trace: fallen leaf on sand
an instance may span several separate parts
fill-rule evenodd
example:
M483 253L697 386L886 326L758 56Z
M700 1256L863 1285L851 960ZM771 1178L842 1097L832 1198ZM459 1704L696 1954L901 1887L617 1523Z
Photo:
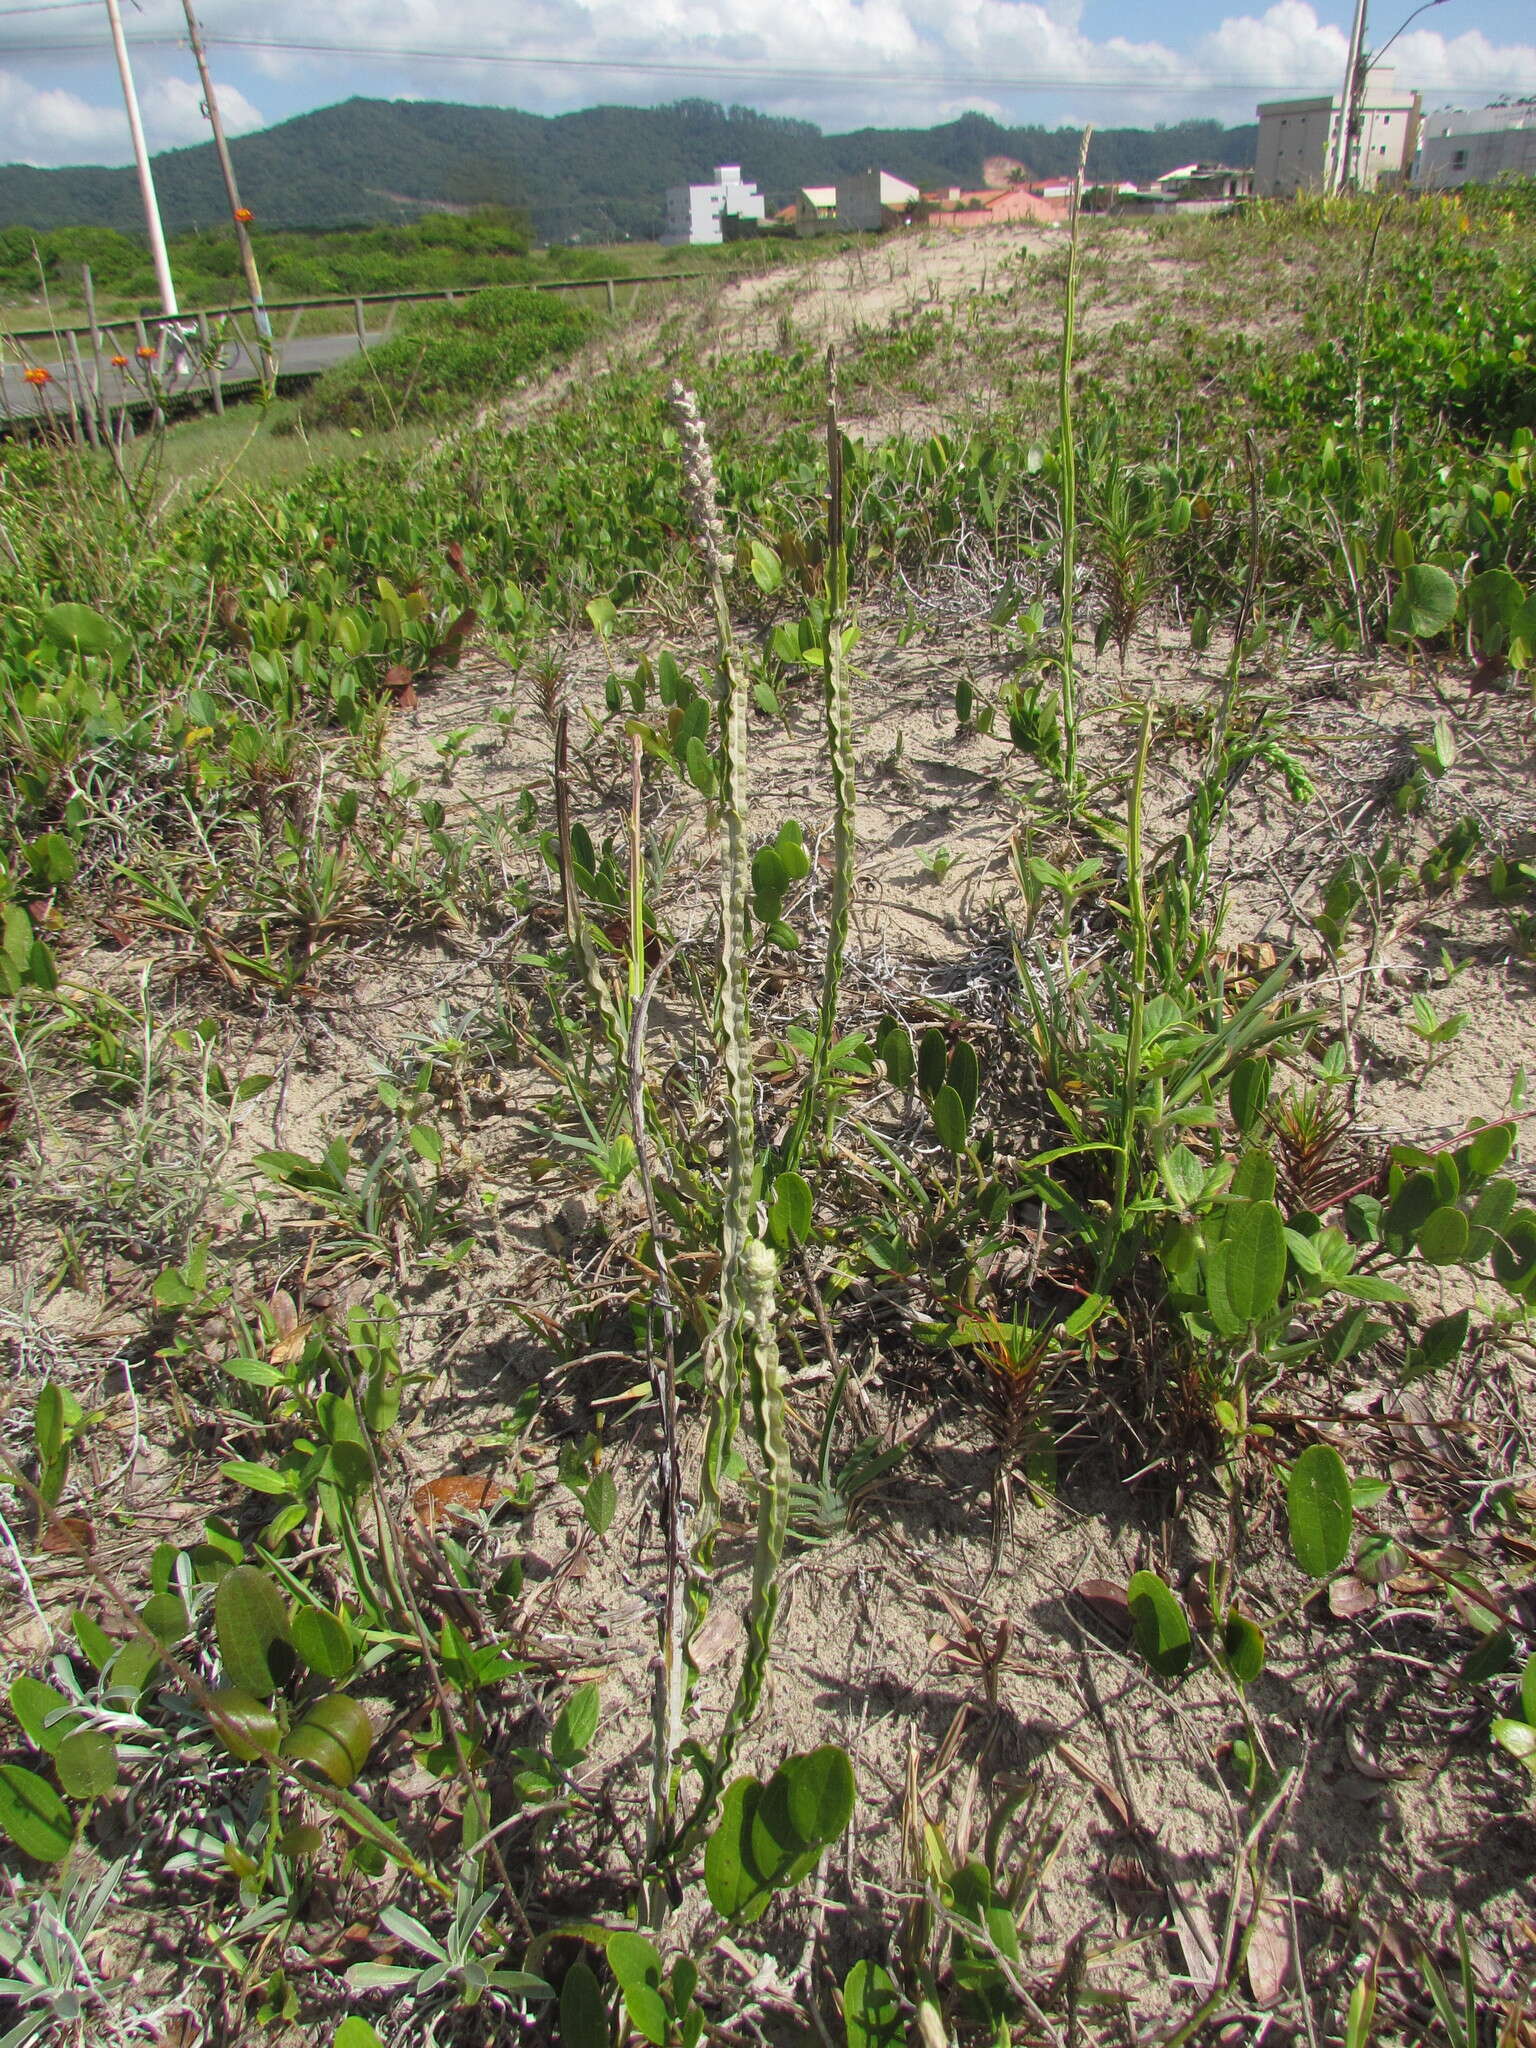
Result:
M418 1518L430 1532L446 1521L464 1522L494 1510L505 1497L503 1489L489 1476L481 1474L448 1474L423 1483L413 1493L412 1504Z
M1292 1955L1288 1917L1277 1900L1267 1899L1260 1907L1251 1925L1246 1952L1246 1971L1252 1996L1259 2006L1268 2007L1278 2002L1291 1969Z

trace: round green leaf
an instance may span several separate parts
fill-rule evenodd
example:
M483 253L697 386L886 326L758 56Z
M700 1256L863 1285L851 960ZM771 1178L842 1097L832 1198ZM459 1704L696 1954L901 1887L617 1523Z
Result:
M280 1739L280 1728L271 1707L248 1691L229 1687L217 1690L210 1697L207 1712L213 1732L231 1754L242 1761L252 1761L264 1751L276 1752Z
M924 1097L931 1100L945 1083L948 1055L947 1041L942 1031L932 1026L923 1035L919 1046L917 1060L917 1074L919 1090Z
M0 1828L21 1852L43 1863L58 1863L68 1854L74 1839L74 1827L69 1810L48 1781L21 1766L0 1764Z
M1512 1292L1522 1296L1536 1274L1536 1211L1524 1209L1515 1212L1505 1227L1502 1240L1495 1244L1491 1262L1496 1278Z
M713 1907L724 1919L756 1919L765 1909L771 1892L750 1856L750 1833L763 1790L756 1779L746 1775L734 1781L723 1798L718 1822L706 1845L704 1865L706 1892Z
M859 1960L850 1971L843 1987L843 2011L848 2048L905 2048L907 2036L898 1989L890 1974L877 1961Z
M1470 1223L1465 1213L1459 1208L1444 1207L1434 1210L1418 1232L1416 1240L1420 1254L1432 1265L1449 1265L1460 1262L1466 1254L1470 1233Z
M1348 1555L1352 1531L1351 1491L1347 1470L1340 1455L1331 1446L1316 1444L1305 1449L1293 1464L1287 1488L1287 1504L1291 1545L1298 1565L1312 1578L1325 1579L1341 1566Z
M1227 1668L1239 1685L1245 1686L1257 1680L1264 1668L1266 1645L1262 1630L1247 1616L1234 1608L1229 1613L1223 1628L1222 1651Z
M1138 1644L1152 1669L1162 1677L1178 1677L1188 1668L1192 1653L1192 1636L1183 1608L1167 1584L1154 1572L1141 1571L1132 1576L1127 1588L1127 1602Z
M1523 1716L1532 1726L1536 1726L1536 1652L1527 1659L1522 1675L1521 1698Z
M54 1763L61 1785L72 1798L86 1800L102 1797L113 1789L118 1779L118 1759L115 1746L109 1734L99 1728L82 1728L65 1735L54 1752Z
M622 1991L627 2014L633 2028L655 2048L666 2048L668 2033L668 2010L661 1992L662 1971L660 1958L652 1944L640 1935L621 1930L609 1936L605 1949L609 1966Z
M559 2005L559 2037L561 2048L611 2048L612 2038L604 1999L595 1975L585 1962L577 1961L570 1966L561 1989ZM343 2048L339 2041L333 2048Z
M158 1642L164 1645L171 1645L181 1640L188 1632L190 1621L184 1601L176 1594L164 1593L152 1596L140 1611L140 1620Z
M1505 1162L1513 1146L1515 1133L1513 1125L1507 1122L1487 1125L1476 1132L1466 1148L1468 1164L1474 1174L1480 1177L1486 1177L1496 1172Z
M1238 1063L1232 1072L1228 1089L1228 1101L1233 1120L1240 1134L1247 1136L1256 1125L1270 1096L1272 1075L1269 1061L1257 1058L1247 1058Z
M1278 1301L1285 1274L1287 1253L1284 1220L1274 1201L1262 1200L1252 1202L1243 1213L1226 1246L1225 1276L1228 1301L1235 1316L1247 1326L1268 1314Z
M343 1619L330 1611L314 1607L299 1607L294 1612L291 1623L291 1638L294 1650L308 1669L327 1679L342 1679L350 1673L357 1659L350 1630Z
M968 1134L968 1118L961 1096L946 1082L933 1097L931 1111L936 1132L945 1149L956 1158L964 1153Z
M124 636L114 623L88 606L76 603L63 603L52 606L44 615L41 622L44 636L58 647L86 656L119 655L127 649Z
M1500 1717L1493 1721L1491 1731L1494 1740L1510 1755L1536 1772L1536 1727L1527 1722Z
M267 1697L278 1690L294 1669L286 1606L274 1583L256 1566L243 1565L233 1568L219 1580L214 1599L215 1629L225 1677L231 1687Z
M896 1019L890 1019L882 1027L877 1038L877 1051L886 1068L887 1076L892 1085L901 1090L910 1090L915 1075L916 1065L910 1034L905 1025Z
M345 1790L361 1772L374 1740L372 1723L361 1705L343 1693L332 1693L316 1703L284 1740L281 1754L317 1769L336 1786Z
M1449 626L1456 614L1460 594L1455 580L1443 569L1429 564L1412 564L1404 569L1389 611L1388 626L1392 633L1420 639L1433 637Z
M856 1796L854 1774L846 1751L835 1745L826 1745L809 1753L787 1758L774 1775L787 1781L787 1806L791 1824L804 1845L820 1849L839 1838L851 1819Z
M957 1041L949 1060L947 1078L949 1085L959 1097L964 1108L968 1122L974 1117L979 1093L979 1061L974 1047L964 1039Z
M27 1674L21 1674L12 1682L8 1697L12 1713L34 1747L49 1755L53 1755L64 1736L80 1723L81 1716L76 1713L50 1721L49 1717L69 1708L64 1695L51 1686Z
M811 1229L813 1214L813 1197L809 1184L799 1172L785 1171L775 1177L768 1221L770 1238L781 1248L804 1242Z

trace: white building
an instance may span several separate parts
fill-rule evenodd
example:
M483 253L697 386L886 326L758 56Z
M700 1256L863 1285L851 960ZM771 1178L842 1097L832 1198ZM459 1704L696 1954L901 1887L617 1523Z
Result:
M876 232L899 221L909 208L917 204L921 196L917 188L890 174L876 169L869 169L862 173L838 179L836 187L836 226L839 231Z
M1492 184L1503 178L1536 177L1536 99L1525 99L1471 110L1443 109L1425 117L1417 173L1418 184L1425 190L1443 190L1471 183Z
M1342 117L1338 97L1321 96L1265 103L1258 106L1259 129L1253 190L1259 198L1289 198L1301 193L1320 193L1329 188ZM1421 100L1418 94L1396 88L1391 68L1374 68L1369 74L1357 109L1359 129L1351 151L1348 182L1357 190L1368 191L1405 179L1412 173L1419 132Z
M666 191L666 227L661 239L663 245L722 243L725 238L723 222L727 216L763 223L765 216L765 201L755 184L744 182L740 166L716 166L713 183L672 187Z

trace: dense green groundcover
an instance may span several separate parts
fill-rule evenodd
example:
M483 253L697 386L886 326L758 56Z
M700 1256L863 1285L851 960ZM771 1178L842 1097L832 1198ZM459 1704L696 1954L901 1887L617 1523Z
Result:
M544 622L578 619L590 599L629 602L693 584L675 438L665 407L666 372L618 369L598 377L528 424L458 436L427 456L361 456L255 498L210 493L153 517L104 468L67 450L10 447L3 456L7 546L0 550L0 770L6 784L12 893L27 893L24 847L47 830L87 836L117 789L192 767L183 734L197 727L194 781L216 807L240 802L251 730L271 714L360 724L391 663L425 663L468 599L485 627L529 644ZM1536 276L1523 194L1422 208L1374 250L1366 216L1351 229L1375 271L1362 309L1357 280L1319 297L1317 344L1308 352L1190 346L1092 367L1081 380L1079 422L1089 543L1119 548L1150 596L1177 585L1186 617L1219 622L1236 611L1257 512L1263 613L1346 647L1401 624L1407 570L1447 579L1453 606L1438 627L1501 649L1536 577L1536 473L1529 427L1532 379L1520 356L1536 326ZM847 446L854 585L869 587L979 540L1027 577L1052 547L1058 455L1023 400L973 431ZM759 587L746 538L732 589L742 607L767 612L820 583L822 361L818 350L793 346L713 363L683 361L713 428L722 494L742 533L777 551L789 572L777 599ZM569 352L590 330L590 317L562 300L511 289L445 310L316 387L309 418L367 425L446 414ZM921 320L866 340L842 368L849 395L899 375L935 344ZM131 652L107 665L46 637L40 622L57 602L93 604L111 617ZM1239 230L1277 261L1319 232L1305 208L1259 215ZM201 709L186 710L193 673Z
M384 428L411 421L448 419L564 359L594 330L594 315L565 296L511 287L495 287L459 303L420 310L408 323L407 330L369 351L366 356L328 371L302 402L299 415L306 426Z

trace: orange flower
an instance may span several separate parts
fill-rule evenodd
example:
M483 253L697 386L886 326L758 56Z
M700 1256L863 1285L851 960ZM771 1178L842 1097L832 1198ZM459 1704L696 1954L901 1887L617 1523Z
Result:
M234 214L234 219L242 224L247 224L255 218L251 209L242 206L235 209Z
M135 348L135 354L140 360L151 361L155 359L157 351L153 345L141 344Z
M111 366L121 369L128 366L130 360L126 355L116 354L110 358Z
M45 386L53 381L52 373L44 366L35 366L26 370L24 374L24 380L30 384L39 387Z

